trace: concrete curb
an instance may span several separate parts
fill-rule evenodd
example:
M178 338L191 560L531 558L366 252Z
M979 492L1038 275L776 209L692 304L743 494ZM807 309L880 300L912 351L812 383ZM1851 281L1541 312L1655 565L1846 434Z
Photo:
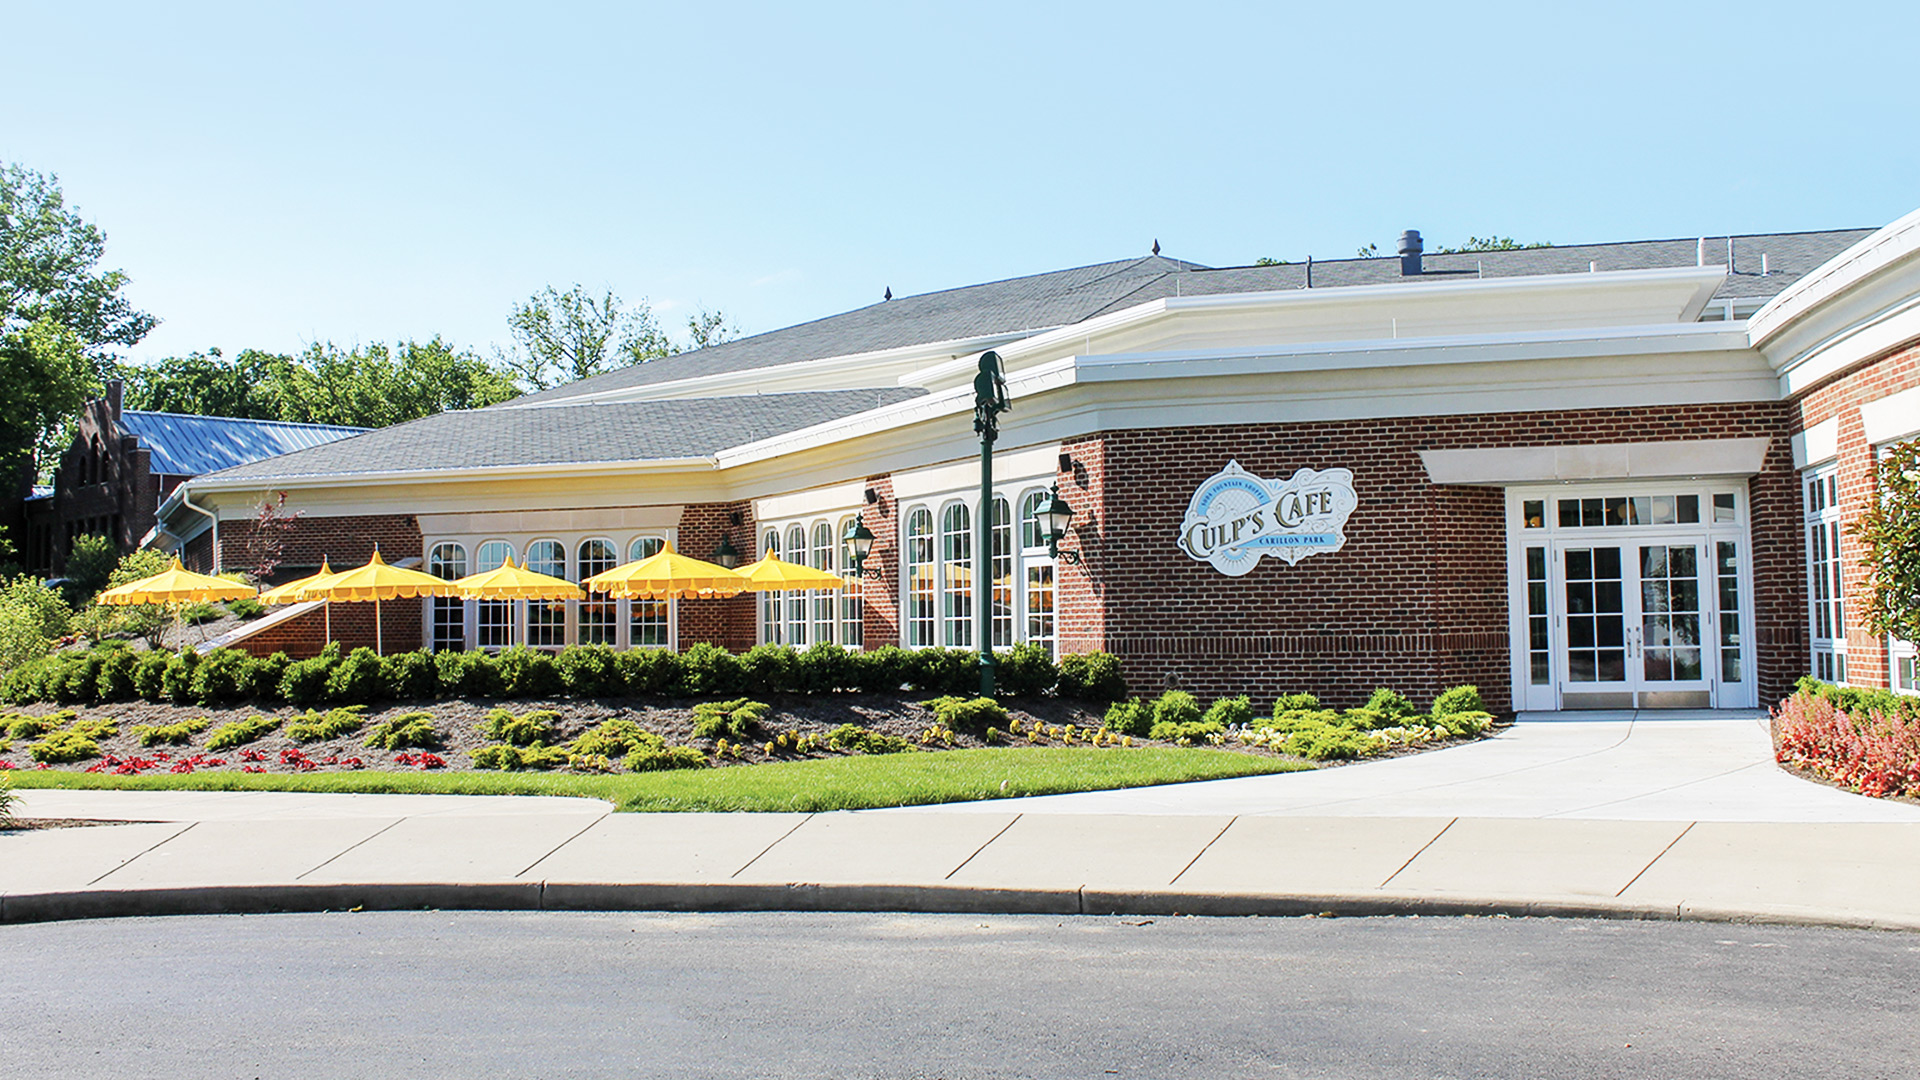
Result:
M1803 909L1674 904L1648 905L1576 897L1500 898L1413 894L1331 894L1201 893L1166 890L1050 889L980 889L952 886L859 884L633 883L466 883L263 885L46 892L0 896L0 924L143 916L419 910L552 911L746 911L1258 917L1471 916L1484 917L1543 917L1687 921L1920 931L1920 917Z

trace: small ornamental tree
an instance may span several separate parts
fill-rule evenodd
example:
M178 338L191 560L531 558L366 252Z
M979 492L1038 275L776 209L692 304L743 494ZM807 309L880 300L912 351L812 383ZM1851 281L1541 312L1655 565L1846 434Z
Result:
M1920 442L1908 442L1885 450L1876 472L1878 497L1848 531L1861 543L1867 588L1865 622L1875 634L1890 634L1908 641L1920 640Z

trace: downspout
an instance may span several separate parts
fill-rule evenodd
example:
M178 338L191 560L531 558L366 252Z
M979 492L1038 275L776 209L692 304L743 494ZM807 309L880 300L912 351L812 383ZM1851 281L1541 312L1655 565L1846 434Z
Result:
M217 514L195 505L183 486L180 490L180 498L183 506L208 518L211 522L212 534L212 573L216 575L220 572L220 545L218 531L218 519Z

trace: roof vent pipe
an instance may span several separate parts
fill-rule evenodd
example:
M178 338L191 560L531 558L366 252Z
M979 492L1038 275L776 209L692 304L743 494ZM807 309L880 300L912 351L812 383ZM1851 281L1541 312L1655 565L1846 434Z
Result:
M1313 256L1308 255L1306 260L1305 269L1305 288L1310 289L1313 287Z
M1398 239L1397 250L1401 260L1401 272L1403 276L1418 276L1423 273L1422 260L1423 247L1421 236L1418 230L1405 230Z
M1700 238L1697 243L1696 254L1696 267L1705 267L1705 242L1704 238Z

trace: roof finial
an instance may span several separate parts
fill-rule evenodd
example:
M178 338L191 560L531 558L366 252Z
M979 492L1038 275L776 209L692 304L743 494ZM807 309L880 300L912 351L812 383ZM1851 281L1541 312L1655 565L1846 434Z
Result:
M1157 238L1155 238L1152 243L1151 252L1154 256L1158 256L1160 254L1161 248Z
M892 295L890 285L886 287L883 296L883 301L891 301Z

